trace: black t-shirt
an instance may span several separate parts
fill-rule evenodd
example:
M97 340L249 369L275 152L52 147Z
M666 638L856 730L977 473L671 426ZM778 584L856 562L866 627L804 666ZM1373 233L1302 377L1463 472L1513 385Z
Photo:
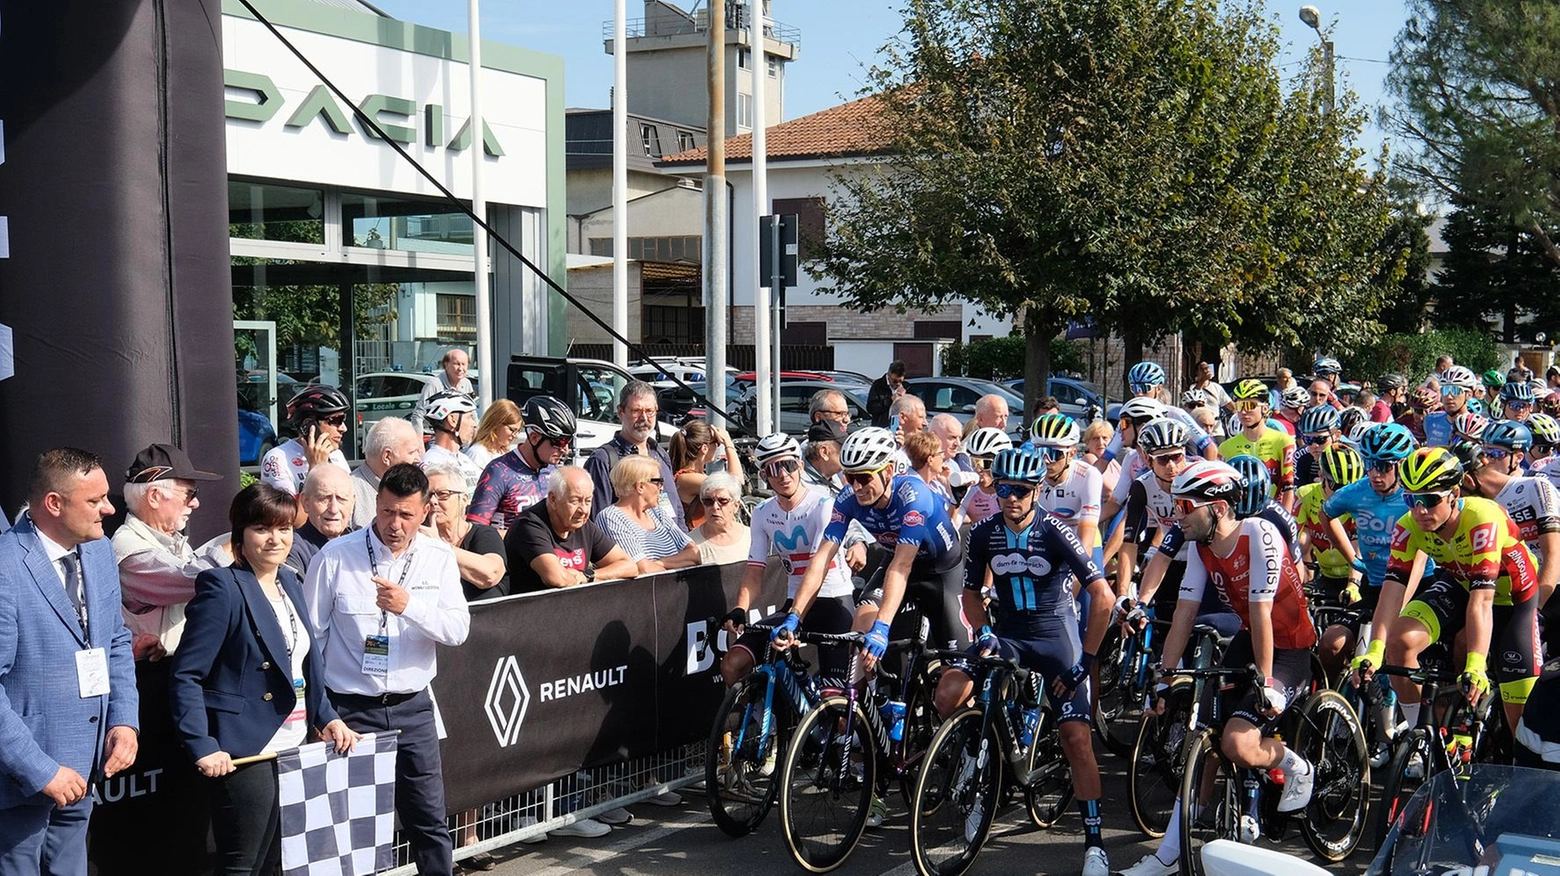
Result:
M481 555L495 554L506 558L506 547L504 541L495 528L489 525L472 523L460 545L462 549ZM468 602L500 597L510 594L510 577L507 573L495 586L484 590L477 587L465 578L461 579L462 588Z
M513 519L504 540L512 593L536 592L549 589L530 564L535 558L548 554L556 556L565 568L584 571L588 564L598 564L617 546L594 521L560 539L551 527L547 509L547 499L526 509Z

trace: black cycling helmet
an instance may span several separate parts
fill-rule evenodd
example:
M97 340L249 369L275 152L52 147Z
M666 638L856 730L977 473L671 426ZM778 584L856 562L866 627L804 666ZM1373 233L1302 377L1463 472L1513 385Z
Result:
M522 418L527 432L536 434L544 438L561 439L574 437L577 427L576 418L573 412L562 402L550 396L536 395L527 400L522 408Z
M329 415L346 412L350 407L350 403L344 395L332 385L314 385L306 388L296 394L286 403L286 418L293 424L301 424L307 421L321 419Z

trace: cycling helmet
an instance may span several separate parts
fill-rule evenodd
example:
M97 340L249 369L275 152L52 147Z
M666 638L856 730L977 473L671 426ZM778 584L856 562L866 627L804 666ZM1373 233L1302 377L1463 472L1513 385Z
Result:
M1297 424L1297 431L1303 435L1312 435L1331 431L1339 426L1339 414L1336 408L1323 404L1308 409L1303 412Z
M1452 385L1461 388L1464 392L1472 394L1478 391L1481 384L1479 378L1469 369L1463 366L1453 365L1446 369L1441 376L1441 385Z
M1353 437L1356 427L1363 423L1369 423L1368 416L1365 411L1355 407L1346 407L1338 415L1338 428L1343 435Z
M1476 397L1470 397L1467 401L1465 407L1465 411L1477 414L1483 416L1487 416L1487 409L1483 400Z
M1258 400L1267 401L1269 397L1269 390L1266 384L1256 378L1248 378L1238 382L1231 397L1235 400Z
M898 449L893 433L881 427L870 427L861 429L847 437L841 449L840 462L843 470L848 473L872 472L877 471L891 464Z
M437 392L429 397L424 416L430 424L442 424L451 414L474 414L476 407L470 396L458 390L450 389Z
M1309 392L1304 388L1296 385L1282 391L1280 398L1283 407L1302 410L1309 406L1310 400Z
M326 384L307 387L292 397L286 404L286 415L290 423L298 424L310 420L316 420L328 415L345 412L349 409L350 404L344 395L334 387Z
M1409 400L1412 407L1422 411L1433 410L1439 406L1439 401L1436 392L1428 387L1421 386L1416 388L1410 393Z
M1357 447L1359 442L1365 433L1375 427L1377 424L1367 419L1361 418L1353 423L1342 440L1351 445Z
M1512 420L1497 420L1488 424L1480 438L1483 444L1503 447L1509 450L1527 452L1531 447L1534 440L1533 432L1523 423Z
M1415 449L1416 441L1408 428L1395 422L1377 425L1367 430L1360 438L1357 445L1360 455L1365 461L1373 463L1388 462L1396 462L1408 456Z
M1188 389L1183 392L1180 398L1180 405L1184 408L1190 408L1205 405L1210 403L1210 399L1207 392L1199 388L1194 387Z
M1440 492L1459 487L1463 478L1463 466L1453 451L1440 447L1426 447L1414 451L1399 464L1399 479L1404 490L1411 493Z
M1255 515L1266 505L1271 485L1271 478L1267 466L1261 459L1249 454L1240 454L1230 458L1227 463L1238 472L1242 479L1242 487L1233 504L1236 516L1244 518Z
M1341 383L1334 391L1337 396L1356 396L1360 394L1361 389L1359 385L1352 383Z
M551 439L571 438L576 434L577 424L575 415L564 403L557 399L549 396L538 395L527 399L522 410L522 418L527 432Z
M1379 387L1384 391L1403 388L1407 387L1407 380L1401 375L1393 373L1394 374L1384 374L1378 380Z
M992 427L982 427L972 431L964 442L966 452L973 457L981 457L994 456L1001 451L1009 449L1013 446L1011 440L1007 434L1000 429Z
M1502 388L1507 382L1505 376L1497 369L1492 368L1484 372L1481 376L1481 380L1484 387L1489 388Z
M1157 363L1145 361L1136 364L1128 371L1128 385L1138 391L1137 387L1142 387L1163 385L1166 381L1166 374L1163 368Z
M1242 489L1244 481L1240 473L1228 464L1220 461L1197 460L1174 479L1171 491L1174 497L1191 499L1199 501L1213 501L1222 500L1234 503Z
M1560 392L1555 393L1551 393L1538 399L1538 406L1540 410L1552 416L1560 415Z
M1136 397L1122 404L1119 414L1121 418L1134 420L1146 418L1150 419L1162 417L1165 411L1165 406L1156 400L1144 397Z
M1009 448L998 453L992 465L992 475L995 480L1006 480L1037 484L1041 482L1045 475L1045 462L1034 447L1025 446L1016 448Z
M1534 395L1532 387L1527 382L1514 382L1504 384L1501 388L1500 397L1504 403L1514 401L1530 403L1534 402Z
M1339 488L1355 482L1364 477L1364 463L1360 452L1353 447L1342 444L1333 444L1323 451L1319 460L1319 467L1323 477L1335 487Z
M1483 415L1469 411L1465 411L1452 418L1451 425L1454 436L1465 440L1480 441L1489 422Z
M1243 426L1238 413L1233 413L1228 416L1225 426L1225 431L1226 435L1235 435L1243 431Z
M1486 462L1481 443L1476 441L1457 441L1451 445L1450 450L1461 466L1464 475L1472 474L1485 466Z
M801 450L799 445L793 437L784 433L775 433L764 437L759 441L754 451L756 464L761 468L773 461L784 459L801 459Z
M1041 415L1032 423L1031 434L1035 446L1069 449L1076 447L1080 440L1080 431L1075 421L1068 415L1057 413Z
M1164 417L1159 417L1149 422L1140 429L1137 438L1137 447L1144 455L1151 456L1172 449L1182 449L1188 438L1188 431L1185 426L1177 421Z
M1319 357L1314 362L1312 368L1313 373L1318 377L1330 375L1341 374L1342 370L1341 364L1337 359L1330 357Z
M1535 413L1530 415L1525 424L1529 429L1535 444L1555 445L1560 444L1560 422L1550 415L1545 413Z

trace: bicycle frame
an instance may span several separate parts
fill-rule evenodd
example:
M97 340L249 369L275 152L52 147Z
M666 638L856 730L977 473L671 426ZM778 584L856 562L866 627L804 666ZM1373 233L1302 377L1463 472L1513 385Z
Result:
M887 788L888 772L901 779L917 767L919 753L912 759L906 756L904 740L892 741L889 728L882 718L878 701L888 696L880 690L866 699L866 707L861 710L882 762L891 769L880 772L877 791L882 792ZM922 669L921 663L929 653L925 646L930 634L930 622L923 615L919 621L919 629L916 638L891 641L885 654L903 652L906 656L901 674L896 676L878 665L878 681L898 682L899 693L903 696L909 685L916 682ZM847 701L843 738L850 738L854 730L857 708L863 701L858 682L864 677L861 652L858 648L853 654L844 693ZM837 776L847 775L849 763L841 761ZM848 762L848 748L841 747L841 758Z

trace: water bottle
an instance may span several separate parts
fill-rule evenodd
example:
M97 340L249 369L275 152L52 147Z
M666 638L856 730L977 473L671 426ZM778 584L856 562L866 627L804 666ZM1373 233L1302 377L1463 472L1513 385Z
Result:
M1023 746L1033 745L1034 737L1034 732L1037 726L1041 710L1037 707L1031 707L1024 710L1022 726L1020 733L1020 741Z
M889 736L892 741L898 742L903 740L906 706L904 702L895 700L886 701L883 707L883 715L889 726Z

